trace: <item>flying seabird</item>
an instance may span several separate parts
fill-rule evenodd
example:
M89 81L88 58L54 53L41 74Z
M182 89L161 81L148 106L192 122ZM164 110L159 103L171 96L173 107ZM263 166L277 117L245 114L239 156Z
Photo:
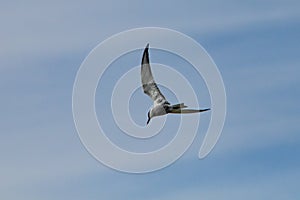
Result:
M153 100L154 104L152 108L148 111L148 117L147 124L150 122L151 118L158 116L165 115L169 113L181 114L185 114L202 112L210 110L210 108L204 109L184 109L188 107L183 103L172 105L169 103L159 89L157 85L154 80L151 70L149 59L149 55L148 48L149 50L149 45L148 43L143 53L142 61L141 66L141 80L143 88L144 93L146 94Z

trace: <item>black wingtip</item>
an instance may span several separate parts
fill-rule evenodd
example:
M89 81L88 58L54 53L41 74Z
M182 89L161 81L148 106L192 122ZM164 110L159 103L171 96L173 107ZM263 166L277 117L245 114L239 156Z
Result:
M144 54L148 53L149 45L149 44L148 42L144 50Z
M148 52L149 47L149 43L148 42L144 50L145 53Z
M148 64L149 62L149 56L148 51L149 47L149 43L148 43L145 48L143 53L142 64L143 65L144 64Z
M203 112L211 110L212 109L209 108L205 109L200 109L199 112Z

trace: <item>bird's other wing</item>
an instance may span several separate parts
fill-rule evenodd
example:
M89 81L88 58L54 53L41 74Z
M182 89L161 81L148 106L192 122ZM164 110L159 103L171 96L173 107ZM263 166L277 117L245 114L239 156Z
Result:
M204 112L210 110L210 108L206 109L174 109L169 111L168 113L179 114L188 114L193 113Z
M149 45L148 43L143 53L142 61L141 66L141 79L144 93L148 95L154 102L154 106L158 104L169 104L162 93L161 92L158 87L154 80L151 70L149 59L149 55L148 48L149 50Z

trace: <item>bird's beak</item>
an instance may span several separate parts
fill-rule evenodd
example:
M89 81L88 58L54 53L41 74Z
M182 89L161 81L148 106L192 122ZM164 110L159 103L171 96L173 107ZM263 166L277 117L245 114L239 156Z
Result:
M148 122L149 123L151 118L148 118L147 123L148 126Z

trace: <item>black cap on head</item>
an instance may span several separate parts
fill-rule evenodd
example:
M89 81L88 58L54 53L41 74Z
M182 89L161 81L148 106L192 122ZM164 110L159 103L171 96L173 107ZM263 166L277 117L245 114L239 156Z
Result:
M148 117L147 124L148 126L148 122L149 123L151 118L150 117L150 110L148 113Z

